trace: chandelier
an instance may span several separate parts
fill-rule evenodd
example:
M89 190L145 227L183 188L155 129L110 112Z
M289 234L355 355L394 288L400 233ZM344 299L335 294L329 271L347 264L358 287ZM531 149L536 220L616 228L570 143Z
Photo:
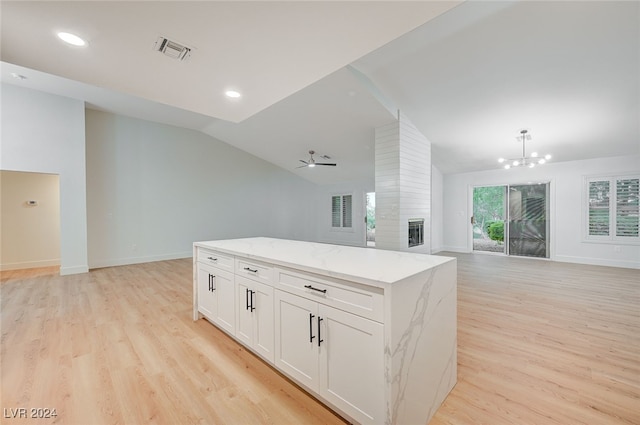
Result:
M525 151L525 143L527 140L531 140L531 136L526 129L520 130L520 136L516 137L518 141L522 141L522 156L519 158L508 159L502 158L497 159L499 163L506 163L503 168L508 169L512 167L527 167L532 168L538 165L542 165L551 159L551 155L548 154L543 157L539 157L538 153L536 152L531 153L531 156L527 157Z

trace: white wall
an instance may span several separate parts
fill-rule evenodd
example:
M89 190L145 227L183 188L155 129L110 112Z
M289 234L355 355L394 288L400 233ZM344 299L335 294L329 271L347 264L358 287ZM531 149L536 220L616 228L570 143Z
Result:
M443 250L443 203L444 199L443 188L443 175L437 167L433 166L431 168L431 233L431 253L436 253Z
M86 115L87 137L87 169L89 252L89 267L98 267L135 263L191 256L193 241L259 236L306 240L314 240L316 236L315 185L273 165L200 132L87 109Z
M366 232L366 225L364 219L366 216L366 193L375 191L375 182L373 176L370 180L354 181L331 185L322 185L317 187L316 204L317 224L317 240L320 242L344 245L361 246L365 246ZM353 229L334 229L331 225L332 210L331 205L331 196L341 194L352 194Z
M1 242L0 259L0 270L9 270L55 266L60 266L60 221L59 176L54 174L9 171L4 170L0 172L0 238Z
M1 84L1 101L0 120L2 124L0 150L0 169L16 171L39 172L60 175L60 274L82 273L88 271L87 249L86 192L85 165L85 127L84 102L23 88L8 84Z
M607 158L559 163L549 163L534 169L493 170L481 172L444 175L444 245L443 250L462 252L471 252L470 225L471 210L470 189L476 185L508 184L549 181L551 190L550 208L551 230L551 259L559 261L636 268L640 268L640 243L622 244L618 242L597 243L584 240L585 177L595 175L615 175L629 173L640 173L640 155L632 156Z

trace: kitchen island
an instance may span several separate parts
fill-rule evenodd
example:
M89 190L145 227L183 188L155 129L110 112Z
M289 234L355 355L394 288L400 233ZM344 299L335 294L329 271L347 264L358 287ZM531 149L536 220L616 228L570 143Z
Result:
M456 305L457 287L455 258L268 238L248 238L194 243L194 321L203 316L349 421L365 424L426 424L456 383L457 362L456 349Z

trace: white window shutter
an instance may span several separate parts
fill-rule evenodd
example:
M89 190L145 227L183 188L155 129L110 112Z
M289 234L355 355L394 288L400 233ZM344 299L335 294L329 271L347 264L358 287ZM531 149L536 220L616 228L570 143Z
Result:
M594 180L588 182L588 236L609 236L610 218L610 180Z
M639 237L640 211L639 199L640 197L640 179L635 178L616 179L616 203L615 207L616 229L616 236L621 237Z

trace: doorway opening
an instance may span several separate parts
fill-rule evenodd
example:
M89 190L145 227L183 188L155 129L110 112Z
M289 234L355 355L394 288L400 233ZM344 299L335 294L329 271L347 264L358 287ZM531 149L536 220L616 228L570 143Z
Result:
M375 230L376 226L375 219L375 192L367 192L366 195L366 214L365 218L366 228L365 246L370 247L375 247Z
M4 170L0 170L0 232L2 236L0 251L0 270L15 270L35 268L60 266L60 204L59 175L42 173Z

